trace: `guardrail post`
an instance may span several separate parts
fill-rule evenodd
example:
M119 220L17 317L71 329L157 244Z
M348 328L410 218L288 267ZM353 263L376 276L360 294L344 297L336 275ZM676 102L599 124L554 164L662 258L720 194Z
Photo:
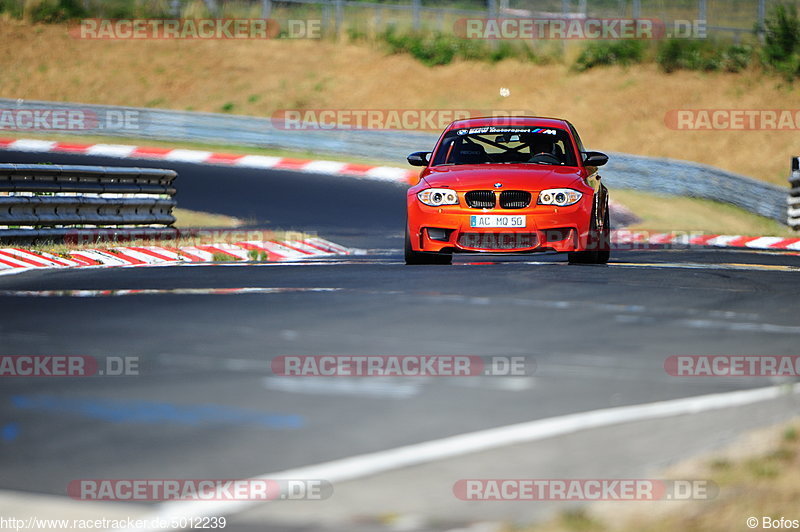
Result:
M487 19L491 19L498 18L498 7L497 0L487 0ZM488 46L494 51L499 45L497 40L492 39L488 41Z
M330 20L331 16L330 9L330 5L327 3L322 4L321 16L322 24L322 31L323 35L328 36L329 34Z
M568 19L571 9L571 0L562 0L561 5L562 15L564 19ZM567 39L562 39L561 44L563 53L566 54L568 47L568 43Z
M412 27L413 31L418 32L420 29L420 0L412 0Z
M791 187L787 201L788 206L787 211L787 223L793 230L800 230L800 157L794 157L792 160L792 172L789 179Z
M707 27L707 18L707 0L698 0L698 19L701 23L705 23Z
M270 0L262 0L262 11L261 15L263 19L268 19L270 16L272 8L272 1Z
M639 19L641 16L641 0L633 0L632 14L632 18L635 19Z
M218 5L216 0L204 0L206 7L212 16L218 16L219 14L219 5Z
M758 6L757 19L757 32L760 40L763 44L765 37L765 31L766 9L766 0L759 0Z
M378 6L374 8L374 15L372 21L373 21L374 33L377 34L382 31L383 23L383 6Z
M497 15L497 4L496 0L487 0L487 18L492 19L490 18L495 18Z
M335 32L337 37L343 29L343 20L344 16L343 9L344 7L343 0L335 0Z

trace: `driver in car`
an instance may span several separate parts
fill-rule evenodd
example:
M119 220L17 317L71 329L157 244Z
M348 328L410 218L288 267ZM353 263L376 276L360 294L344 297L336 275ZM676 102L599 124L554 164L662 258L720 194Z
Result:
M534 138L530 143L530 152L532 155L528 162L548 164L563 164L563 153L560 147L551 139L544 136L537 135L538 138Z

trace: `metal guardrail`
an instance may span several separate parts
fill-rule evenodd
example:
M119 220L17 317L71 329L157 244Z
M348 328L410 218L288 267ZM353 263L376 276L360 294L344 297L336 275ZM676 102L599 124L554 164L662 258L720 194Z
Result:
M772 184L698 163L662 158L653 158L620 153L610 153L610 162L602 171L603 176L612 187L625 188L676 196L683 196L711 200L734 205L755 214L786 224L785 198L787 189Z
M281 129L273 119L238 115L67 103L6 99L0 98L0 110L27 110L44 112L65 111L88 117L80 123L83 127L41 130L31 129L31 133L55 133L69 135L99 135L126 138L197 142L286 149L319 153L333 153L391 161L407 166L405 158L411 148L432 146L438 136L430 133L411 131Z
M113 233L122 234L133 231L140 235L145 227L150 233L175 231L169 227L176 221L171 212L176 203L173 197L176 191L172 183L177 175L175 171L149 168L131 168L29 164L0 164L0 240L53 237L66 235L87 228L114 228Z
M788 207L787 210L787 223L792 229L800 231L800 157L794 157L792 160L792 171L789 180L791 187L787 200Z
M98 129L65 130L61 133L75 134L104 135L172 141L190 141L298 150L319 154L332 153L364 158L391 161L406 167L405 158L409 153L432 148L437 139L437 134L414 131L382 130L294 130L277 127L271 119L233 115L105 106L0 99L0 109L79 110L97 118ZM603 175L610 186L672 195L702 198L731 204L786 224L786 189L778 186L702 164L663 158L653 158L613 152L609 165L603 168ZM126 116L137 118L129 122L136 127L104 128L102 118L109 114L113 117Z

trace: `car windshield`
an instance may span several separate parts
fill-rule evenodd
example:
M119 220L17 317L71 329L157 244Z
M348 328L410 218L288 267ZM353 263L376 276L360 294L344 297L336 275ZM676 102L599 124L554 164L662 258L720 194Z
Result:
M510 127L490 127L456 129L449 131L445 136L433 160L433 165L516 164L528 164L570 166L577 166L570 137L566 131L558 128Z

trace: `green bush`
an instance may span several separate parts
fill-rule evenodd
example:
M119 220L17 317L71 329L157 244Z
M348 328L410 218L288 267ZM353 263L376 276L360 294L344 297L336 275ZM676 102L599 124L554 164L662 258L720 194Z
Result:
M39 0L35 2L22 0L0 0L0 13L7 13L16 18L27 16L32 22L49 23L59 23L80 18L89 17L120 19L151 18L169 18L171 14L169 0L92 0L88 2L81 0Z
M424 35L416 33L404 34L397 33L394 27L389 27L381 36L388 46L391 53L408 53L427 66L432 66L449 64L456 56L458 45L456 39L440 33L436 33Z
M731 45L724 50L723 55L722 67L725 71L735 73L746 69L750 64L753 54L753 47L748 45Z
M8 13L12 17L17 19L22 18L23 14L23 3L19 0L0 0L0 13Z
M656 58L657 62L664 72L670 73L679 70L714 70L713 58L710 58L707 47L708 43L702 40L676 39L665 40L659 47Z
M746 45L728 45L709 40L671 39L661 42L655 59L664 72L670 73L679 70L715 71L740 72L749 66L753 53L753 47Z
M29 12L30 19L34 22L49 23L57 23L86 16L86 14L79 0L42 0L41 2L33 6Z
M117 19L140 18L169 18L173 16L168 0L104 0L99 7L105 17Z
M355 43L360 42L364 42L368 40L368 36L366 32L360 28L354 27L348 27L346 31L349 41Z
M628 65L642 62L645 56L646 46L645 42L640 40L622 40L618 41L601 41L588 44L581 52L575 63L574 68L579 71L585 71L598 66L619 65Z
M535 62L544 62L545 58L539 58L531 48L524 42L514 43L506 41L484 41L473 39L465 39L452 35L438 32L428 33L411 33L399 34L394 27L390 27L379 35L379 39L385 43L390 53L408 53L427 66L435 66L449 64L456 59L472 61L498 62L506 59L513 58Z
M762 52L763 61L766 66L782 74L789 79L794 79L800 75L800 19L796 6L780 3L773 8L765 22L765 40Z

